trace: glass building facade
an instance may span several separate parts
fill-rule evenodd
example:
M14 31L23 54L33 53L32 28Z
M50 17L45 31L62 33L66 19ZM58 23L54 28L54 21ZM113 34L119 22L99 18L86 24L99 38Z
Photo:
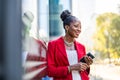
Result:
M45 40L47 40L47 41L54 38L64 34L64 30L63 28L62 21L60 19L60 14L63 10L67 9L71 11L72 7L71 9L72 3L71 5L72 0L22 0L22 14L23 14L27 11L29 11L33 13L34 19L31 25L30 35L35 37L38 38Z
M39 30L41 37L45 37L46 36L48 41L49 40L50 40L59 36L65 33L64 32L62 25L63 26L61 21L60 18L60 14L62 11L62 10L66 9L71 10L71 0L64 0L66 1L62 0L40 0L38 4L38 16L39 16L38 20L38 24ZM45 33L44 34L44 35L41 34Z

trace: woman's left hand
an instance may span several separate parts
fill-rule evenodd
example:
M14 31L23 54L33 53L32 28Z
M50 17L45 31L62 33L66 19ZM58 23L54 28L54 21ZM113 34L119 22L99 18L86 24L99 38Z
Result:
M84 57L87 64L90 65L94 62L93 61L91 57L87 56Z

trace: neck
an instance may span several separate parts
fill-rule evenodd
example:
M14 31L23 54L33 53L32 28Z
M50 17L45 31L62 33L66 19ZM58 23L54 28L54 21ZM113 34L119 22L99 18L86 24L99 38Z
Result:
M69 43L70 43L74 42L74 38L71 37L66 35L64 36L64 40L68 42Z
M65 45L66 43L66 46L70 47L74 45L74 39L64 36L63 38L64 40Z

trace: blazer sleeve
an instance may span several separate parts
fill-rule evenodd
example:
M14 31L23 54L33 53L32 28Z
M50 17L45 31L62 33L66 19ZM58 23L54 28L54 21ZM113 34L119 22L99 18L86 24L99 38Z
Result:
M68 72L68 67L66 66L57 66L56 63L56 58L55 54L58 54L56 53L55 52L55 45L56 47L55 42L49 42L48 45L47 55L47 59L48 69L47 67L48 71L48 76L53 77L59 77L57 78L62 77L68 76L66 75L70 72Z
M90 72L90 67L87 69L86 70L87 74L91 73ZM85 55L86 55L86 51L85 46L83 46L83 50Z

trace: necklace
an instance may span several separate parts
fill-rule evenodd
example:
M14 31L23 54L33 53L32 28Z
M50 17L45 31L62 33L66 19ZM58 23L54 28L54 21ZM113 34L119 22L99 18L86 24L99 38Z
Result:
M64 43L67 44L65 45L69 47L73 45L73 42L69 42L71 43L67 42L64 38Z

